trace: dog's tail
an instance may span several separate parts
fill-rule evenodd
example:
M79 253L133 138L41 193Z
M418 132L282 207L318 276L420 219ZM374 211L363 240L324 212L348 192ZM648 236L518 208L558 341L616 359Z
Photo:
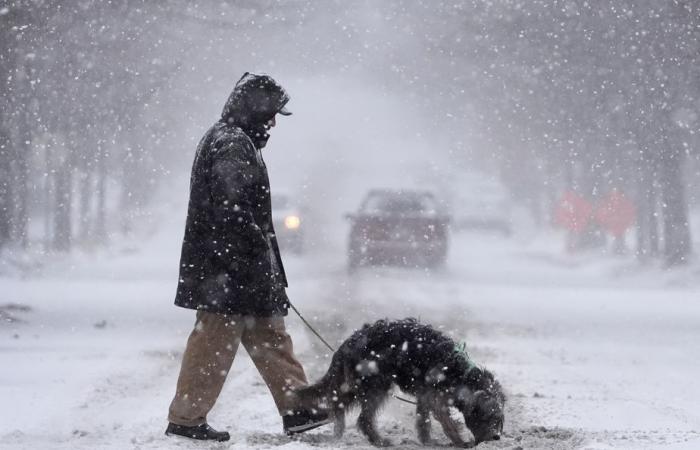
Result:
M319 380L319 381L313 384L297 388L295 391L299 398L300 404L307 406L314 406L322 403L327 395L328 389L327 391L326 385Z
M328 370L318 381L310 385L299 388L296 391L300 399L304 404L324 402L328 402L331 398L338 395L340 388L346 381L347 372L344 368L344 365L338 351L333 357Z

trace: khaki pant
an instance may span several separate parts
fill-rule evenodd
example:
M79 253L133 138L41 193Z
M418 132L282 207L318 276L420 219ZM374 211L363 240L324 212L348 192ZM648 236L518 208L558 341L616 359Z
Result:
M209 412L218 398L241 341L269 389L281 415L285 415L296 407L296 398L289 389L308 384L303 368L294 356L291 338L286 332L283 317L226 316L202 311L198 311L195 326L188 340L177 384L176 393L169 410L169 421L177 425L194 426L204 423Z

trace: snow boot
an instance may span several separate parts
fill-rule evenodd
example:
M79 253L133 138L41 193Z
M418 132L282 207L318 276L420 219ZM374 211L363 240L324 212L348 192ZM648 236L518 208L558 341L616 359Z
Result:
M196 426L184 426L175 424L170 422L165 432L166 436L175 435L197 440L204 440L227 441L231 438L228 432L221 432L214 429L206 423Z
M311 430L329 423L332 421L326 413L318 411L298 410L291 414L283 416L283 424L284 432L289 436Z

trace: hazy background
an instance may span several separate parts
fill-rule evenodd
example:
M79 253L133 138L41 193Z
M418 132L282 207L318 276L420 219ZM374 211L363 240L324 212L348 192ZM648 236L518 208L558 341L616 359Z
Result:
M228 93L244 71L268 72L290 91L293 116L280 120L266 153L274 189L288 189L331 218L354 207L368 186L423 185L439 190L447 201L470 173L481 171L508 191L513 204L526 208L540 230L551 225L551 212L562 193L571 190L594 202L616 187L635 200L638 214L635 250L642 258L658 256L669 265L684 263L691 250L689 208L698 203L698 10L693 2L644 0L588 3L572 1L374 2L244 1L194 2L5 1L0 8L2 126L0 244L15 253L24 249L59 251L104 245L131 231L167 202L185 202L189 167L197 141L218 116Z

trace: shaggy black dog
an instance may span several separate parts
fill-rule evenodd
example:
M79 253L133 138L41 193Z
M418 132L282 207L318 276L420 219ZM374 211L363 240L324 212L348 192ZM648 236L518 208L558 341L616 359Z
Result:
M359 406L358 427L375 446L387 446L392 444L379 435L375 427L375 417L378 409L388 396L393 385L417 398L416 427L420 441L425 444L430 442L430 412L438 420L446 434L456 446L468 446L460 436L457 424L450 416L449 408L454 407L463 414L465 423L475 437L475 443L499 439L503 424L503 407L505 398L500 385L489 371L476 366L462 349L458 348L453 340L430 326L418 323L414 318L397 321L381 320L365 326L351 335L334 354L328 372L315 384L298 390L301 401L326 406L334 418L336 436L342 436L345 424L345 413L350 407Z

